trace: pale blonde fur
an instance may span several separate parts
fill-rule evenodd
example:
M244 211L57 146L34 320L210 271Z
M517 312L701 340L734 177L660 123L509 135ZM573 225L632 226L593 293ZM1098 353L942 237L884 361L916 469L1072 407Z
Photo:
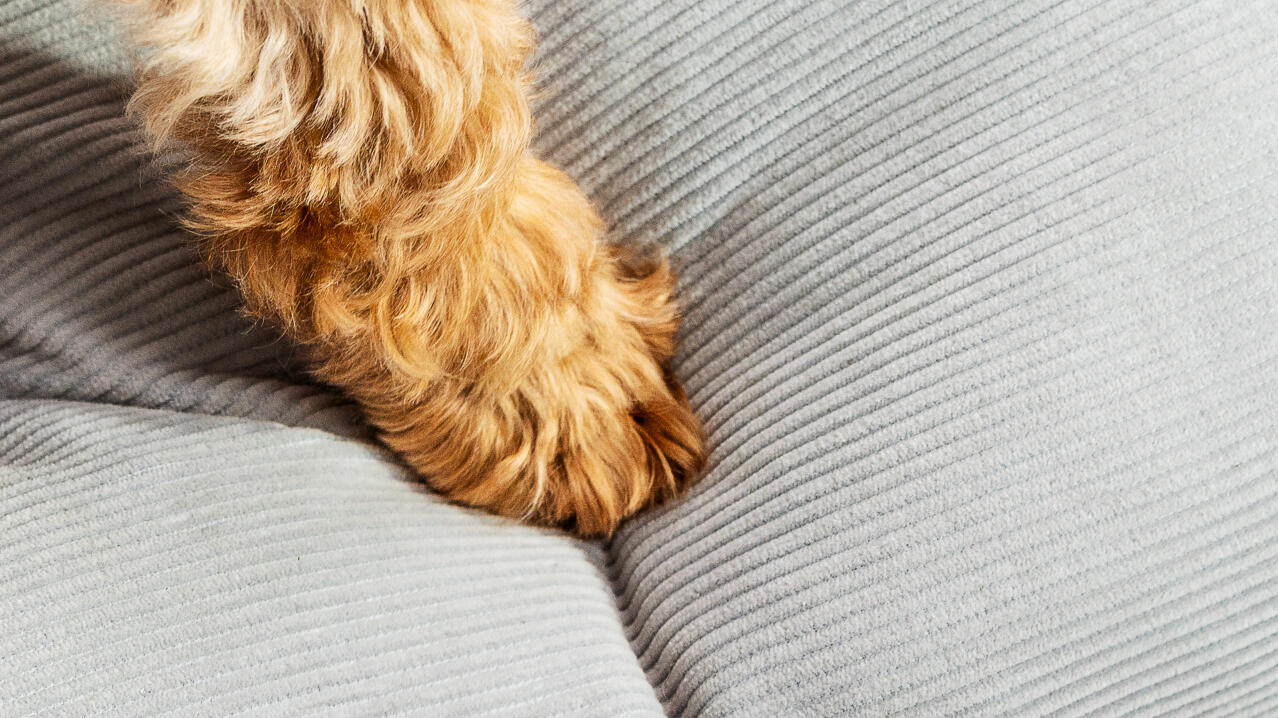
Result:
M209 259L235 279L252 311L275 322L313 352L316 374L354 396L385 440L437 490L457 501L533 522L564 526L588 535L609 534L626 515L676 494L698 469L703 452L700 428L664 363L671 357L678 313L671 295L674 279L663 258L642 262L603 242L604 227L582 192L566 176L528 153L531 125L525 64L534 43L530 27L507 0L127 0L146 59L132 105L154 139L179 141L192 161L178 185L190 201L189 224L201 235Z

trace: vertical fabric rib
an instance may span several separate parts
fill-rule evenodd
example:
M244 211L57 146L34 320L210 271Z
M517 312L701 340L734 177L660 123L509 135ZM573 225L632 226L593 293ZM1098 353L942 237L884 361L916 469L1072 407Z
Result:
M1269 2L1093 0L570 2L533 2L542 37L542 146L601 201L621 236L661 242L676 249L687 316L680 372L713 437L712 467L688 500L630 525L609 547L615 585L635 650L669 712L678 715L1264 715L1278 694L1278 412L1278 179L1278 14Z

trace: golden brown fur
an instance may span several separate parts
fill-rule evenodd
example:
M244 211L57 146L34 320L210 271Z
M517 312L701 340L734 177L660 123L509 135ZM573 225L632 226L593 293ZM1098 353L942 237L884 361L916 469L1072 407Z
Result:
M585 535L608 534L623 517L676 493L699 467L703 451L700 431L681 390L666 370L677 322L670 269L658 258L636 273L633 259L601 243L603 225L580 190L563 174L528 154L531 124L525 63L532 47L532 32L510 0L129 0L147 56L133 104L153 138L181 141L193 160L178 184L190 201L190 224L204 236L208 256L237 282L253 312L273 320L314 352L317 375L353 395L386 442L438 490L459 502L539 523L568 526Z

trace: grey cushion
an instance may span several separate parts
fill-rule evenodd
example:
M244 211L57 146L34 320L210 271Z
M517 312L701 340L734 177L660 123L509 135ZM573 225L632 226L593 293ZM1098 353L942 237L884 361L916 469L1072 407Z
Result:
M143 708L320 707L390 711L616 714L630 707L682 715L1160 715L1267 715L1278 709L1278 332L1278 180L1278 12L1269 0L973 0L953 1L536 0L529 5L542 34L541 147L589 189L625 240L657 240L675 249L688 318L679 370L713 435L710 472L687 500L634 522L599 550L445 506L416 490L374 449L341 398L305 380L285 343L235 317L235 298L200 272L162 212L176 209L119 113L125 55L111 29L70 0L9 0L0 11L10 56L0 67L0 297L0 386L6 395L0 532L23 540L0 564L0 625L24 627L0 652L0 696L41 690L18 710ZM405 617L408 604L444 607L450 640ZM161 603L171 579L190 592ZM246 644L252 672L231 661ZM452 594L475 602L449 615ZM491 562L496 573L450 568Z
M52 401L0 401L0 665L0 714L125 715L474 714L661 715L621 630L611 592L586 555L589 547L443 504L409 481L374 449L321 431L196 414Z
M599 196L622 232L678 246L689 318L680 369L715 440L709 475L686 502L630 526L610 547L622 608L637 653L668 710L683 715L973 715L1271 714L1278 709L1278 198L1278 8L1269 0L1235 2L1026 0L606 3L607 8L545 1L546 145Z

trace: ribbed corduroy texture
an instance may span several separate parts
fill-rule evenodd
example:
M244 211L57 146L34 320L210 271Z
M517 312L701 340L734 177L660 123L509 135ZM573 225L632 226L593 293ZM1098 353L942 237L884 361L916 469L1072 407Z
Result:
M689 317L681 369L716 447L708 477L687 502L630 527L611 546L620 601L636 651L669 711L682 715L978 715L1271 714L1278 709L1278 75L1278 7L1270 1L1096 0L538 2L544 31L545 145L601 199L621 232L678 246Z
M293 358L294 351L265 328L241 318L236 293L214 283L172 218L180 209L158 167L146 158L135 124L123 115L128 85L120 77L103 77L12 40L0 45L0 198L0 249L0 396L81 400L261 418L349 433L354 431L353 413L333 394L305 384ZM11 26L0 25L3 36L30 37ZM23 19L11 6L2 10Z
M367 446L317 431L237 419L98 405L27 400L0 402L0 658L0 715L459 715L660 715L660 711L627 643L607 584L585 557L585 548L554 534L530 530L435 501Z
M694 402L712 430L714 454L707 479L684 502L632 524L608 548L611 575L633 649L668 712L679 715L1266 715L1278 710L1278 12L1269 0L533 0L531 10L542 34L541 146L579 179L626 237L676 247L688 317L680 364ZM190 294L189 304L81 299L112 272L58 295L102 259L52 260L14 290L42 280L43 309L8 303L7 315L41 317L0 376L10 396L76 398L338 427L346 416L326 393L298 382L286 349L243 335L228 294ZM5 186L19 186L19 207L56 207L21 227L64 227L24 236L84 253L136 229L97 230L118 214L75 216L65 188L101 176L108 185L100 129L113 113L58 128L56 116L3 112L4 121L49 127L5 142ZM105 73L122 66L116 41L77 17L69 2L0 1L10 34L56 58ZM272 510L284 500L255 452L303 436L360 455L370 473L344 475L323 454L305 470L380 492L387 489L384 468L356 446L294 429L259 438L234 419L202 419L246 442L244 470L265 472L260 494L223 493L225 521ZM180 535L111 553L112 522L188 516L155 498L85 517L63 529L53 503L32 508L51 530L99 537L80 560L165 562L164 547L193 545ZM359 520L334 509L333 486L294 479L307 529L322 539ZM276 642L255 660L269 661L301 646L275 607L198 613L207 626L254 615ZM535 534L490 539L498 554L525 536L571 558L577 590L535 565L546 591L576 592L595 607L580 549ZM132 277L158 292L198 284L188 258ZM547 594L537 636L576 635L567 597ZM288 680L252 687L223 681L221 701L295 699ZM489 619L481 607L452 623L470 667ZM23 650L53 650L38 644L76 603L74 594L47 593L41 630ZM197 582L213 590L261 541L239 545ZM309 575L282 595L326 584L345 606L351 585L341 572ZM633 658L600 693L637 706ZM359 621L315 656L335 660L369 633ZM215 352L162 338L217 326ZM323 668L274 666L310 686L329 686ZM142 246L129 268L181 245L176 236ZM8 173L10 150L49 149L19 173ZM76 571L71 558L40 565L35 558L0 569ZM429 502L403 510L492 525ZM162 317L175 317L152 345L128 339ZM129 625L96 621L89 606L77 625L135 636ZM174 699L202 695L178 675L159 684ZM600 629L580 640L611 652L615 637L600 614ZM157 468L136 481L152 490L184 473ZM78 427L105 410L58 407ZM487 545L478 527L446 552ZM337 694L377 691L368 672ZM371 529L362 540L373 551L393 539ZM110 486L115 475L100 469L87 486ZM240 382L262 398L236 405ZM109 648L84 661L106 671ZM453 689L475 691L475 681L458 674ZM43 108L75 88L40 95ZM51 411L48 404L22 405L22 413Z

